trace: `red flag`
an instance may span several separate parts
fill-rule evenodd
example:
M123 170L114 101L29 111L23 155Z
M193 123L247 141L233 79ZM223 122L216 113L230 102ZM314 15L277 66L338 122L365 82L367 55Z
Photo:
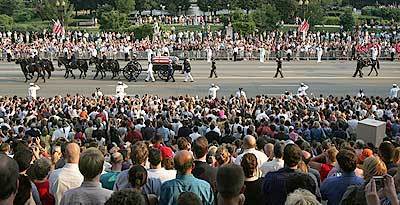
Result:
M53 29L53 33L57 35L64 35L65 31L64 27L62 25L58 19L55 23L54 21Z
M305 33L308 32L309 28L310 25L309 25L308 21L304 20L300 25L298 28L298 31L301 32Z

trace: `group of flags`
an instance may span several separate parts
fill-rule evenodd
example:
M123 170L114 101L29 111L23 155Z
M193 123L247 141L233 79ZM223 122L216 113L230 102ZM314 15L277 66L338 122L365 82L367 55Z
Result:
M53 34L55 34L59 36L63 36L65 33L65 29L64 27L59 20L55 21L53 19L54 24L52 30Z

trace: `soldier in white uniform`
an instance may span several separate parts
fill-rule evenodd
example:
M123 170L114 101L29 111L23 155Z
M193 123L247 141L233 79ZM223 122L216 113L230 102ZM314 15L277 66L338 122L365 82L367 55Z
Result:
M96 92L93 94L95 94L95 98L98 99L103 96L103 94L100 89L101 88L96 88Z
M317 48L317 56L318 60L317 61L318 63L323 62L321 60L322 58L323 50L321 46L319 45Z
M301 97L306 96L307 96L306 90L310 87L309 86L304 84L305 83L301 83L299 88L298 89L297 95Z
M126 94L124 90L127 88L128 88L128 86L120 81L119 81L117 86L116 87L116 98L120 98L120 101L124 101L123 100Z
M39 86L34 84L35 83L30 83L30 87L28 89L28 99L31 100L35 100L37 97L37 90L41 89L40 88Z
M209 97L214 100L215 98L216 100L217 95L217 91L220 89L219 86L215 85L216 84L211 84L211 87L209 89Z
M260 47L259 51L260 49L260 59L259 59L261 63L264 63L265 61L265 52L266 52L264 47L262 47L264 46Z
M368 75L369 77L370 75L374 70L376 74L376 76L378 76L377 65L379 69L379 67L377 59L378 55L378 50L376 46L373 46L371 49L371 69Z
M397 84L393 84L392 87L389 92L389 97L392 98L397 98L398 96L398 92L400 89L398 85Z
M147 83L150 79L153 82L155 82L154 73L153 68L152 59L154 56L153 54L148 63L148 65L147 76L145 80Z

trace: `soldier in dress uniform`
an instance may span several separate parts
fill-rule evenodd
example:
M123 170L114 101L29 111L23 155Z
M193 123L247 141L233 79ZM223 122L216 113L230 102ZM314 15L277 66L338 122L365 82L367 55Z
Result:
M352 77L356 77L357 75L358 73L359 75L359 77L362 78L363 76L362 69L365 65L365 61L362 59L361 55L358 54L357 57L357 63L356 70Z
M215 76L215 78L218 78L216 71L217 67L216 69L216 62L214 58L212 58L212 62L210 75L209 78L213 78L211 77Z
M166 81L167 83L171 78L173 83L174 81L175 83L174 75L174 71L172 63L172 61L170 58L168 66L168 75Z
M275 72L274 78L277 78L278 74L279 73L281 77L281 78L285 78L284 77L282 73L282 57L281 59L278 55L276 59L277 64L276 73Z
M379 63L377 59L378 55L378 48L375 46L374 45L371 49L371 59L370 66L371 64L371 69L368 75L369 77L370 75L374 70L376 74L377 77L378 75L377 67L379 70Z

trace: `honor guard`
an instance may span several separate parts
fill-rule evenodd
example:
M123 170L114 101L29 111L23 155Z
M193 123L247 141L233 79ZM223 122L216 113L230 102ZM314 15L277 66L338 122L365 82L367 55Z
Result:
M124 90L127 88L128 88L128 86L122 82L120 81L119 81L116 87L116 97L119 98L120 102L122 102L126 94Z
M194 82L193 78L191 74L191 68L190 61L189 59L185 59L184 61L183 68L185 79L184 77L184 82L187 82L190 78L190 82Z
M397 84L393 84L392 87L389 92L389 97L392 98L397 98L398 96L398 92L400 89L398 85Z
M276 59L277 65L276 72L274 76L274 78L277 78L278 74L279 73L281 77L281 78L285 78L284 77L282 73L282 58L278 57Z
M35 100L37 97L37 90L41 89L40 88L39 86L34 84L35 83L30 83L30 87L28 89L28 99L31 100Z
M216 84L211 84L211 87L209 89L209 95L210 99L211 99L213 100L217 98L217 91L220 89L219 86L215 85Z
M365 61L362 59L361 55L358 55L357 58L357 63L356 70L352 77L356 77L357 75L358 74L361 79L363 76L362 69L365 65Z
M214 58L212 58L212 61L210 74L209 78L213 78L211 77L215 76L215 78L218 78L216 71L217 67L216 69L216 62Z
M368 75L369 77L370 75L374 70L376 74L376 76L378 76L377 65L379 70L379 64L377 59L378 55L378 49L375 44L371 49L371 59L370 66L371 64L371 69Z
M171 78L173 83L174 81L175 83L174 75L174 71L172 61L170 58L168 66L168 75L166 81L167 83Z
M303 84L305 83L301 83L299 89L298 87L297 95L301 97L306 96L307 96L306 90L307 91L309 87L310 86Z

